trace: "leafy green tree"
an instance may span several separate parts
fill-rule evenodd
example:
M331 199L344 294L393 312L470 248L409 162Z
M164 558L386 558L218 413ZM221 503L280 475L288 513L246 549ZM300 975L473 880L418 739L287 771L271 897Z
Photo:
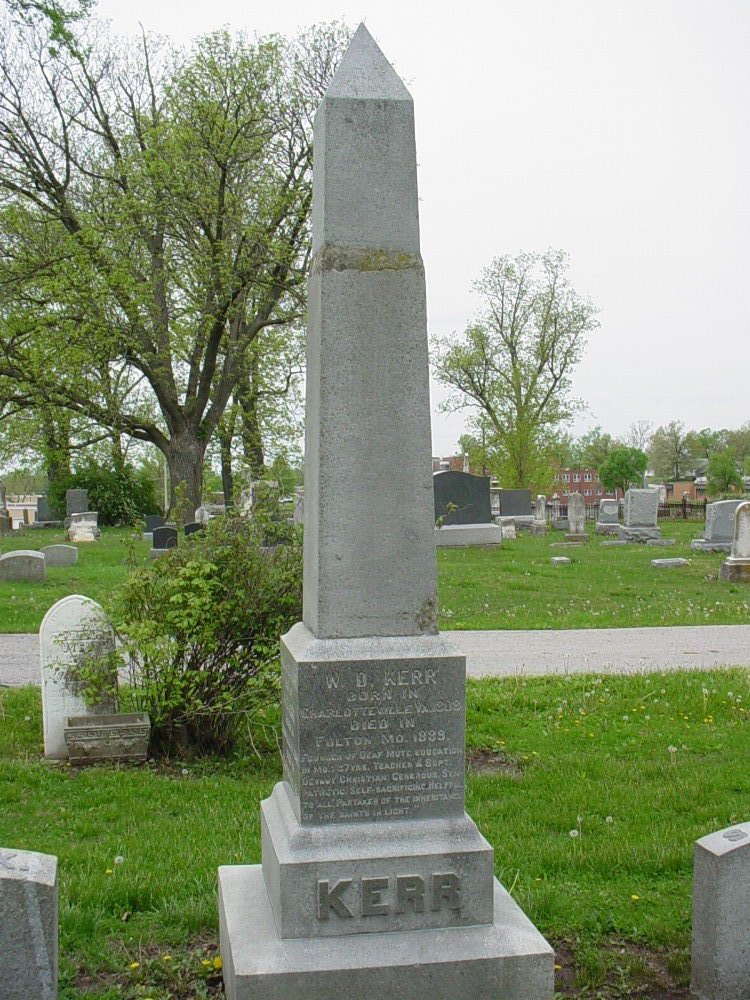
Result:
M311 118L341 52L346 33L336 27L313 30L291 43L275 36L255 42L221 31L203 38L187 53L145 37L137 47L117 46L98 23L66 21L62 34L45 19L32 18L21 30L6 21L0 51L0 187L4 201L0 241L0 382L33 404L66 409L113 433L153 443L167 458L173 490L181 483L193 507L200 503L203 457L231 398L247 373L252 346L267 329L293 330L304 310L302 291L309 261L309 214L311 199Z
M712 453L708 461L707 480L710 496L726 493L736 488L742 488L742 481L736 455L733 449L727 447L725 450Z
M572 460L575 465L586 468L599 469L614 450L620 443L608 433L604 432L601 427L597 426L578 439L574 444Z
M614 449L607 458L598 468L599 479L607 490L614 492L619 489L624 493L632 486L642 485L648 462L648 458L644 452L636 448L623 446Z
M551 252L497 257L473 286L483 299L483 308L476 322L469 325L461 336L436 338L434 367L437 378L455 391L444 405L446 410L474 407L488 421L504 487L529 487L536 484L543 469L549 471L549 437L581 407L571 396L571 375L583 352L587 336L598 327L593 305L576 294L565 277L568 263L565 253Z
M697 459L708 462L713 454L726 448L728 431L724 430L713 431L709 427L696 432L691 432L688 436L689 446L692 453Z
M657 429L651 437L649 448L649 458L654 472L657 476L676 481L692 470L695 464L694 445L690 432L686 432L683 422L674 421Z

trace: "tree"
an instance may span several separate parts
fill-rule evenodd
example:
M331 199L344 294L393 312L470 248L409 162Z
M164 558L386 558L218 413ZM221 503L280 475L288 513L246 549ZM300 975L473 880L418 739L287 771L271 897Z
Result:
M707 480L710 496L729 492L735 488L742 488L742 480L738 466L736 454L733 449L727 448L722 451L716 451L708 458Z
M246 372L252 343L268 328L291 329L303 312L302 290L309 258L308 226L311 197L311 117L341 52L345 32L336 27L309 32L291 44L275 36L255 43L221 32L202 38L188 54L144 37L137 49L117 48L94 21L66 29L51 45L54 28L42 21L17 30L6 24L0 50L0 189L5 195L0 241L0 378L20 397L71 411L113 432L153 443L167 457L173 490L180 484L193 505L200 503L202 459L228 404Z
M657 429L652 435L649 448L649 456L652 468L657 476L678 481L687 473L692 470L694 459L690 434L686 431L683 422L673 421L668 424Z
M648 452L653 431L653 424L647 420L641 420L631 423L625 442L628 446L636 448L647 453Z
M476 322L469 325L462 335L435 339L434 369L438 379L456 391L443 407L449 411L471 406L487 420L497 453L502 484L507 487L528 487L539 484L539 476L549 469L549 435L581 407L571 396L571 375L583 352L587 335L597 328L594 306L577 295L566 278L567 258L563 252L498 257L482 273L474 288L483 298L483 308Z
M599 469L619 443L619 442L608 433L603 432L601 427L597 426L578 439L575 443L572 457L575 465L587 468Z
M642 485L648 462L646 454L639 449L632 447L618 447L613 450L603 464L598 467L599 478L606 489L615 493L618 489L625 493L630 486Z
M713 431L709 427L696 432L691 432L688 436L688 445L695 458L708 462L713 454L726 448L728 432L724 430Z

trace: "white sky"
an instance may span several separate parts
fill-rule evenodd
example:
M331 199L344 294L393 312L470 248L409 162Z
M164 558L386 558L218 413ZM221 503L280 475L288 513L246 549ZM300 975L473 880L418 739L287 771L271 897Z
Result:
M406 82L415 99L423 253L427 270L429 330L440 333L463 329L476 309L470 283L496 254L561 247L571 255L571 283L600 307L600 325L575 376L575 393L589 404L589 413L574 425L577 433L599 422L609 432L623 435L633 420L683 420L688 427L734 427L750 419L750 322L746 297L750 259L750 0L394 0L210 0L99 0L97 14L112 20L115 33L132 34L142 25L180 42L223 25L252 32L292 34L299 27L340 17L353 28L362 19ZM433 385L433 451L452 453L464 419L435 413L441 390Z

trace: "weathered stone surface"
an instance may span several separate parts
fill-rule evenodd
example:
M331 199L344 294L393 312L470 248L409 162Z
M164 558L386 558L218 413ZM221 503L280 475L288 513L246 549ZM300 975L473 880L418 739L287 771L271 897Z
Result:
M490 477L476 476L462 472L447 470L433 474L434 499L436 520L443 526L484 524L492 522L490 494Z
M84 543L93 542L98 540L101 533L98 527L98 512L87 511L72 514L65 522L68 522L67 533L69 542Z
M517 538L516 525L512 519L501 523L502 536L504 540L514 540Z
M85 489L70 489L66 491L66 517L71 518L73 514L85 512L89 511L88 500L88 491Z
M616 525L616 532L619 540L635 543L643 544L650 539L657 539L661 537L661 529L658 527L632 527L625 525Z
M78 559L78 550L75 546L63 544L53 544L41 548L47 566L56 567L65 567L76 564Z
M554 954L549 946L501 885L494 880L494 910L492 923L465 927L421 930L383 935L373 934L300 940L279 937L259 866L232 866L219 868L220 936L226 994L232 1000L330 1000L356 997L360 1000L382 1000L387 997L427 997L431 1000L454 1000L461 997L473 1000L546 1000L553 996Z
M720 578L730 582L750 582L750 502L743 502L737 506L735 513L735 523L730 557L725 561L720 570Z
M659 492L655 489L641 489L631 488L625 493L624 504L624 522L626 527L656 527L658 522Z
M196 521L185 524L183 529L185 536L189 536L197 533L205 529L205 522L200 522Z
M33 550L17 550L0 555L0 580L11 582L38 582L45 580L45 558L43 553Z
M42 622L39 633L41 670L44 741L45 756L57 759L67 759L68 753L64 738L64 724L67 717L113 711L116 694L116 676L112 682L112 699L103 705L89 708L76 689L75 682L66 676L66 669L79 663L83 655L107 654L114 649L114 636L111 626L107 623L100 605L88 598L78 595L72 595L59 601L49 609Z
M624 540L608 540L601 542L601 547L620 547L627 546L628 542Z
M582 533L565 533L565 541L569 543L586 544L590 542L590 537L585 531Z
M599 503L599 507L597 519L597 524L617 524L619 519L619 501L615 499L601 499Z
M41 523L45 523L52 522L57 520L54 513L50 507L47 497L43 495L37 498L36 522Z
M501 516L514 516L531 517L534 513L532 506L531 494L529 490L523 489L510 490L502 489L499 491L500 509Z
M495 524L469 524L444 526L434 530L435 546L440 547L493 546L501 545L504 535L502 526Z
M676 545L676 539L652 538L647 538L645 544L649 547L670 547Z
M174 526L168 525L164 525L154 529L152 536L152 546L154 550L161 551L176 547L178 544L178 529Z
M5 1000L57 1000L58 972L58 912L57 858L49 855L0 847L0 996Z
M691 992L699 1000L746 1000L750 995L750 939L748 935L748 916L750 912L750 823L745 822L706 836L696 841L694 855Z
M743 502L742 500L725 500L715 502L707 505L704 538L707 542L733 542L736 512Z
M539 494L536 498L534 509L534 517L535 521L542 521L546 523L546 496L543 494Z
M64 737L71 763L79 765L104 761L146 761L150 731L150 719L146 713L117 713L111 714L67 717L64 727Z
M689 560L682 558L665 558L663 559L655 559L651 560L652 567L659 568L678 568L690 565L689 564Z
M162 515L155 514L145 516L144 521L144 533L152 533L156 528L164 526L166 522Z
M571 559L567 557L551 557L550 563L554 566L560 566L567 565L571 564Z
M585 501L583 495L577 492L569 494L568 501L568 533L574 535L581 535L585 534Z

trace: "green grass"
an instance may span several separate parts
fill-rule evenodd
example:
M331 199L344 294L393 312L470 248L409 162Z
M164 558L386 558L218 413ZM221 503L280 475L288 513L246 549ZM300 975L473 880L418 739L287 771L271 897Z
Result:
M659 625L741 624L750 622L750 587L720 581L717 576L725 555L690 551L690 540L701 535L700 523L671 522L663 525L663 536L677 539L677 545L663 549L634 545L618 548L601 547L602 537L593 535L590 545L572 549L551 549L551 544L564 538L561 532L551 532L544 538L525 533L499 548L438 549L438 564L441 629L499 629L596 628ZM99 543L79 546L79 562L75 567L50 569L44 584L0 583L0 632L37 632L44 614L55 601L71 593L81 593L99 601L125 578L130 561L148 562L148 544L127 529L104 529ZM42 530L24 533L23 537L0 538L0 552L18 548L38 548L64 539L64 532ZM656 570L649 565L652 558L686 556L692 565L676 570ZM553 554L565 554L573 560L570 566L555 568L549 562Z
M46 612L55 602L70 594L79 593L101 602L105 595L121 582L127 573L129 564L147 562L150 545L143 540L141 534L128 529L104 528L99 542L78 545L79 556L75 566L47 568L45 581L40 583L12 582L0 581L0 633L25 633L37 631ZM0 553L21 549L39 549L50 544L67 542L64 530L36 529L17 535L0 537Z
M679 996L679 992L649 992L657 975L668 977L672 990L684 985L688 961L693 840L707 832L746 819L750 790L750 672L737 671L621 677L571 677L472 682L468 689L468 745L493 751L499 763L514 763L520 778L501 773L469 775L466 807L496 850L496 873L538 926L560 948L560 996ZM217 944L216 869L221 864L260 860L258 803L279 776L278 760L239 756L229 763L163 767L72 769L40 760L41 722L37 690L0 691L0 844L57 854L60 860L61 1000L134 1000L202 997L219 986L212 962Z
M690 540L701 535L700 523L669 522L661 524L663 537L676 539L676 545L664 549L635 544L611 549L600 544L607 537L592 535L589 545L560 549L550 547L553 542L563 540L563 533L552 531L542 538L525 533L497 548L438 549L440 629L547 629L716 624L744 624L750 622L750 587L719 581L718 573L726 555L690 551ZM687 557L691 565L676 569L654 569L650 564L653 558ZM571 566L553 567L549 561L552 555L565 555L572 560Z

